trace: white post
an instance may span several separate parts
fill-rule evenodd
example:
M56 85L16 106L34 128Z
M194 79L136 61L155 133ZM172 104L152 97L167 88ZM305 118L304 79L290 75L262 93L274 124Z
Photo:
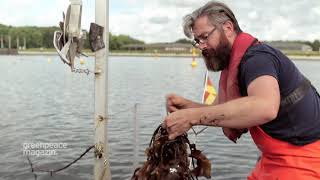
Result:
M26 48L26 38L24 37L23 41L24 39L24 43L23 50L27 49Z
M9 34L8 39L9 43L8 48L10 51L11 47L11 36Z
M132 171L133 173L136 168L137 168L138 164L138 153L139 153L138 149L139 145L138 136L139 123L137 117L137 110L138 104L136 103L134 107L134 134L133 139L134 137L133 141L134 145L133 166L132 165L133 169Z
M19 50L19 37L18 35L16 40L17 46L17 50Z
M1 34L1 48L4 48L3 40L3 36Z
M95 56L95 111L95 139L96 151L98 146L102 151L102 158L95 158L94 167L94 180L111 180L111 175L109 161L108 143L106 127L108 118L107 114L107 110L108 78L108 60L109 46L108 39L109 31L108 20L109 0L95 0L95 18L96 24L104 27L103 40L105 44L105 48L96 51Z

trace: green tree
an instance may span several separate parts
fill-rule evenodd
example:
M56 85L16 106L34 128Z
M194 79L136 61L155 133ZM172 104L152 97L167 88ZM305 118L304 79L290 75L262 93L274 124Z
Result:
M109 49L112 50L119 50L121 45L120 44L118 41L118 40L117 36L113 36L110 32L109 35Z
M320 45L320 41L319 40L315 40L312 45L313 51L319 51Z
M191 44L192 42L192 40L185 39L183 38L184 39L179 39L176 41L174 42L176 43L180 43Z
M118 50L123 49L123 46L130 44L144 44L144 42L133 38L127 35L117 35L119 36L113 35L110 33L109 36L109 46L110 50Z
M0 35L4 37L5 47L8 47L8 36L11 35L11 47L16 49L16 39L19 38L19 46L23 46L23 40L25 37L26 41L27 48L38 48L42 47L49 48L53 48L53 39L54 31L61 29L55 26L47 27L25 26L21 27L7 26L0 23ZM116 36L109 32L109 48L112 50L118 50L122 48L122 46L129 44L144 44L144 42L133 38L129 36L125 35L120 35ZM89 33L87 32L85 41L84 48L90 48L89 39Z
M53 41L54 31L59 30L59 28L57 27L45 27L47 28L43 28L41 29L42 33L42 47L48 48L52 48L53 46Z

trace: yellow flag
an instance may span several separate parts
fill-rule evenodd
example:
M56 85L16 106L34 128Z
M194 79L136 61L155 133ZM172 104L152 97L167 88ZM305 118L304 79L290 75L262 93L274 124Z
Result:
M213 103L216 97L217 93L208 75L208 72L206 75L204 90L203 99L203 103L209 105Z

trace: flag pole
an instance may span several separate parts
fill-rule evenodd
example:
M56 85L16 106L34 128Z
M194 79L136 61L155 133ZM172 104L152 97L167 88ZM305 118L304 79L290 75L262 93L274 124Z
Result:
M94 139L95 143L95 153L96 157L94 161L94 180L111 180L111 175L109 161L107 130L107 123L108 117L107 108L108 100L107 102L108 88L108 64L109 42L109 29L108 20L109 0L95 0L95 20L96 24L104 27L103 38L102 36L105 46L106 47L95 52L95 97L94 106L95 114L94 112L95 135Z
M207 86L208 74L208 70L206 70L205 78L204 83L204 87L202 97L201 103L202 102L204 105L205 101L204 103L204 98Z
M204 85L202 97L201 103L204 104L205 102L204 103L204 98L207 86L208 74L208 70L206 70L204 81ZM195 144L197 140L197 134L201 133L201 132L207 128L207 127L204 128L199 131L199 126L194 127L196 128L193 127L191 128L193 131L195 135L194 137L194 141L193 143Z

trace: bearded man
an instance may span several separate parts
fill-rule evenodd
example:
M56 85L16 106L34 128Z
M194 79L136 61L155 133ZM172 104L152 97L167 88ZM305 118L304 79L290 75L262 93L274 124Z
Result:
M243 132L249 131L253 140L261 152L261 157L254 169L248 177L249 180L274 180L278 179L313 180L320 179L320 96L310 82L297 68L291 60L278 50L258 41L255 37L242 31L234 14L224 3L210 1L202 7L185 16L183 25L185 35L194 39L194 46L201 50L207 69L213 71L221 71L218 96L217 100L210 106L194 102L174 94L167 95L167 108L171 113L164 119L163 126L168 130L170 140L188 131L192 126L199 125L222 127L224 134L231 140L235 142Z

